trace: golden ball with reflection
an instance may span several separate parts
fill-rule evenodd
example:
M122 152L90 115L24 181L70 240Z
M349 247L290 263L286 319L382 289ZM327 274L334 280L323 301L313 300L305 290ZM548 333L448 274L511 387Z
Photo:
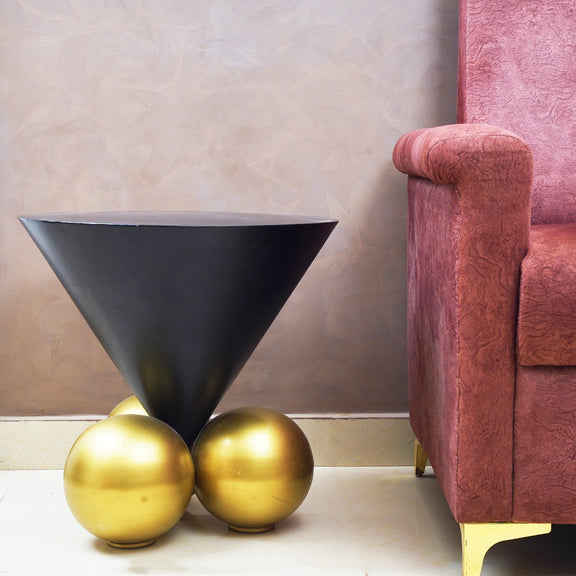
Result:
M314 469L313 455L308 440L298 425L285 415L267 409L248 407L223 413L211 420L204 428L194 443L192 451L196 476L195 492L202 505L214 516L227 523L232 530L243 532L262 532L272 529L274 525L294 512L304 500L311 485Z
M184 440L169 426L161 421L148 416L125 414L110 417L89 427L78 438L70 450L64 469L64 488L66 499L72 513L81 525L93 534L116 547L135 548L149 545L175 525L185 511L193 492L194 482L194 466L190 452Z
M129 397L122 401L113 408L109 415L109 416L113 416L125 414L132 414L147 415L149 414L135 395Z

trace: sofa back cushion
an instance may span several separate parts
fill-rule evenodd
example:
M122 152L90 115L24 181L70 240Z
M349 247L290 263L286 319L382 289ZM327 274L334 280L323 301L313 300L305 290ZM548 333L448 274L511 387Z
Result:
M531 147L534 155L534 188L532 202L532 222L536 224L568 222L576 222L576 2L572 0L556 0L552 2L537 0L461 0L458 105L458 121L465 123L489 123L508 129L522 136Z

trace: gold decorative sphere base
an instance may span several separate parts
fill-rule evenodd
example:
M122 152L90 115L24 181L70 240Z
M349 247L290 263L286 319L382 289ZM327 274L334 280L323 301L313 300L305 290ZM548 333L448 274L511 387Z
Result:
M174 526L184 513L192 495L194 482L194 467L190 452L185 442L170 426L152 417L133 414L123 414L110 417L89 427L78 438L69 453L64 470L64 489L67 502L73 515L85 529L117 548L139 548L151 545L156 539Z
M273 529L276 523L287 517L297 509L308 493L313 477L314 463L310 446L302 430L288 416L262 408L241 408L221 414L208 423L195 441L192 451L196 475L195 492L202 505L214 516L227 523L231 530L244 533L261 533Z
M263 533L271 531L275 529L275 524L269 526L265 526L254 528L250 528L228 525L229 530L240 533L247 534L256 534Z
M115 406L109 414L110 417L113 416L125 414L137 414L147 416L148 413L136 396L132 395L125 399Z
M148 547L156 543L158 539L154 538L154 539L147 540L142 542L128 543L128 544L109 541L105 542L111 547L121 549L136 549Z

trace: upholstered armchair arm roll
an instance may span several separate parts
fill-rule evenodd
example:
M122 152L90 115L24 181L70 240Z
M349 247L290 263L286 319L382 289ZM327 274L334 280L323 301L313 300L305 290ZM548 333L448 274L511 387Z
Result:
M492 160L498 161L504 153L510 160L510 168L520 169L522 173L517 175L509 174L514 179L519 177L531 184L532 166L532 154L527 144L517 134L488 124L456 124L412 131L401 137L394 148L393 161L398 170L409 175L423 177L440 184L456 184L460 181L476 177L479 170L490 170ZM529 186L525 191L526 199L529 200L531 190ZM497 176L505 179L507 174L499 172Z
M512 514L513 413L515 370L515 338L520 266L528 247L532 177L532 154L525 142L515 134L489 125L461 124L414 131L403 136L396 145L393 160L399 170L408 174L408 336L409 386L412 428L429 456L456 519L460 522L508 521Z

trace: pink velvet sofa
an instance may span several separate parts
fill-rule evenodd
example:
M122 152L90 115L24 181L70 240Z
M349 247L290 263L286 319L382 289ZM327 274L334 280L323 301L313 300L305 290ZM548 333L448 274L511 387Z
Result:
M402 136L394 150L394 164L408 176L409 219L408 244L408 334L410 418L417 441L417 467L420 473L427 456L463 534L464 574L479 574L485 550L496 541L547 532L554 523L576 524L576 3L572 0L460 0L458 124L414 131Z

